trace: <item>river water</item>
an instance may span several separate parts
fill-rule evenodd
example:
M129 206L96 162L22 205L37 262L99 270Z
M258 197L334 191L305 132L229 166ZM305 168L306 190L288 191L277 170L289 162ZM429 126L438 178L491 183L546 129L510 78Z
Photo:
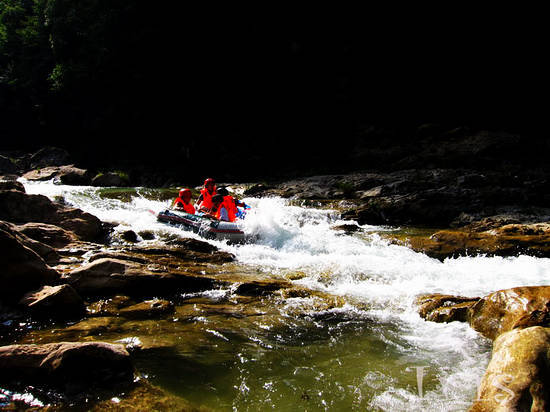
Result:
M201 344L175 343L169 355L139 360L137 367L150 380L170 392L187 399L194 404L218 410L311 410L460 411L468 409L489 360L491 343L462 323L438 324L421 320L413 303L416 296L423 293L442 293L466 296L480 296L508 287L546 284L550 278L550 260L525 256L511 257L464 257L441 262L385 240L383 235L399 228L364 226L360 232L347 236L333 226L353 222L338 221L338 211L297 205L280 198L244 199L252 208L243 224L246 233L259 236L255 243L230 246L222 242L210 242L236 256L236 264L227 265L227 269L247 274L289 279L307 289L338 296L344 303L336 308L311 305L312 297L291 297L262 303L275 307L276 317L248 317L246 321L196 317L191 329L172 319L161 326L164 333L197 337ZM152 231L157 239L144 242L162 242L168 235L197 236L157 222L149 210L159 211L169 206L172 192L141 188L122 190L56 185L51 182L33 183L24 181L27 192L46 195L53 199L63 197L65 202L95 215L102 220L118 224L117 230ZM215 301L230 291L212 291L192 298Z

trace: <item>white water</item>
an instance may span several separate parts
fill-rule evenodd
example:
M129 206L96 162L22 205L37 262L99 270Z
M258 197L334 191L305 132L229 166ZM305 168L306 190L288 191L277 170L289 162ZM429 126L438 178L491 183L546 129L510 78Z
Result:
M490 344L466 325L458 322L439 324L424 321L419 317L413 304L414 298L421 293L445 293L466 296L482 296L496 290L517 286L548 284L550 277L550 260L524 256L512 258L488 257L465 257L441 262L401 246L391 245L375 234L389 228L364 227L373 235L345 235L330 228L336 224L351 223L338 221L335 212L287 205L284 199L244 199L252 208L244 223L246 233L261 235L257 243L235 246L216 241L217 246L234 254L239 262L278 276L298 271L306 276L297 281L305 286L345 297L349 303L340 310L396 328L398 338L388 340L388 345L398 348L403 373L414 374L417 366L429 366L424 373L436 378L437 384L420 396L416 388L404 388L393 385L391 378L378 388L368 406L390 411L411 410L466 410L474 397L477 385L486 367L490 353ZM28 193L39 193L50 197L63 196L66 202L95 215L102 220L118 223L120 230L151 231L160 236L171 233L192 237L197 236L159 223L149 210L159 211L169 206L169 202L152 201L138 195L129 202L99 198L97 188L63 186L46 183L23 182ZM376 374L366 371L362 384L371 388L378 382ZM359 399L362 393L360 384L354 393Z

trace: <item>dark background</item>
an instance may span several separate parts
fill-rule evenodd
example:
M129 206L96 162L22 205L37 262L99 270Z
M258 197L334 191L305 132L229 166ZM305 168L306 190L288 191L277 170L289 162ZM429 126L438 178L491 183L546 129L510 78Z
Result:
M183 5L133 1L81 0L10 0L0 5L3 39L0 45L0 117L1 149L31 150L50 144L68 149L82 167L117 168L142 173L164 172L190 180L209 175L221 178L258 179L316 173L331 173L373 168L392 168L395 151L415 151L419 146L436 145L484 130L517 136L516 145L497 155L522 165L544 166L547 143L542 107L539 103L542 53L535 23L526 29L515 10L504 14L497 10L481 15L475 10L431 10L432 14L402 9L385 12L349 10L344 14L330 10L318 11L228 9L192 10ZM358 149L378 154L355 157ZM435 166L446 165L444 157Z

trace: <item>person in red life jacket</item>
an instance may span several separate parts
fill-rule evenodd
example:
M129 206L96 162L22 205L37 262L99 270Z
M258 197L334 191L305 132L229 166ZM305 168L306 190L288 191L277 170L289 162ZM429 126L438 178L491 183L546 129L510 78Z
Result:
M198 210L203 212L208 213L212 210L212 198L216 193L216 187L214 179L210 178L205 180L203 189L199 192L201 193L199 197L194 204L198 207Z
M173 207L176 209L184 211L190 214L195 214L195 208L191 202L192 193L190 189L183 189L179 191L179 197L175 201Z
M221 187L217 189L216 193L223 196L223 205L226 210L228 214L228 221L233 222L236 220L236 216L238 212L237 205L237 200L230 195L228 191L225 187Z
M223 221L230 221L229 214L227 208L225 207L224 196L219 194L215 194L212 198L212 203L213 205L210 211L204 215Z
M217 188L217 194L221 194L224 198L224 202L225 206L228 211L230 221L232 222L236 220L238 215L239 215L239 211L238 206L242 207L244 209L249 208L245 203L234 197L229 194L228 190L224 187Z

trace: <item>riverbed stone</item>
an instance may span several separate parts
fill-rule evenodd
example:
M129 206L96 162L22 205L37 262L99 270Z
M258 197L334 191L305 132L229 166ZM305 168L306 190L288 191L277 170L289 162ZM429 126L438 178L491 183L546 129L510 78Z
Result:
M537 326L524 329L511 330L500 335L494 342L492 356L477 392L477 396L468 412L511 411L521 411L542 412L550 410L550 328Z

